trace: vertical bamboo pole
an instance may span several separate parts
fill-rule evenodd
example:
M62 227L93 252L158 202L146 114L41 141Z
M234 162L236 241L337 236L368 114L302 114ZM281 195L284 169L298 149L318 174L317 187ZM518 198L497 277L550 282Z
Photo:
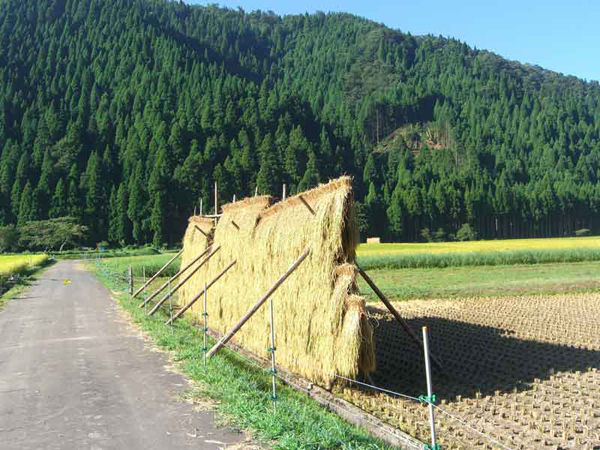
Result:
M200 216L204 215L203 214L203 198L200 198Z
M273 298L271 295L270 302L270 334L271 348L269 349L271 353L271 363L272 385L272 394L273 408L273 412L276 413L276 375L275 352L276 348L275 345L274 322L274 309Z
M283 184L283 189L282 200L285 200L286 198L286 184Z
M218 184L219 183L215 182L214 187L214 202L215 208L214 212L215 216L218 215Z
M208 350L207 347L207 320L208 316L207 309L207 285L205 281L204 288L204 297L203 320L203 336L203 362L206 367L206 355Z
M430 357L428 339L428 330L426 326L423 326L422 330L423 336L424 353L425 361L426 375L427 387L427 391L429 400L428 402L430 429L431 427L431 434L432 450L437 450L436 437L434 415L433 400L434 401L432 389L431 370Z

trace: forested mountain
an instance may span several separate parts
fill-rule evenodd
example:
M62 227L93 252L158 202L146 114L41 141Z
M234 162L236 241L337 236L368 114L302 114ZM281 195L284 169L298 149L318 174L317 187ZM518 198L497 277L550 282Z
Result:
M73 215L90 228L90 243L106 240L116 243L172 242L180 239L185 222L201 199L208 206L214 180L218 181L222 198L244 197L255 193L279 195L284 182L293 193L340 174L353 175L360 207L363 232L397 240L420 240L422 228L453 232L467 222L484 238L565 235L584 227L600 233L600 85L500 58L457 41L430 36L415 37L348 14L322 14L279 17L274 14L196 6L158 0L7 0L0 3L0 225Z

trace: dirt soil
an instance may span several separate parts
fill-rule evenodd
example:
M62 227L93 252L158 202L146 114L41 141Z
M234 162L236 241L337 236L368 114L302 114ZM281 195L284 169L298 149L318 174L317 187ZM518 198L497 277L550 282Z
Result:
M420 337L422 325L428 325L432 352L441 359L446 369L445 373L434 370L434 391L441 409L467 422L478 431L498 442L493 442L436 410L436 425L439 441L444 449L600 449L600 294L582 294L578 295L536 296L493 299L468 299L457 301L418 301L395 303L396 308ZM426 393L423 354L402 331L387 311L372 307L369 312L375 331L378 370L372 377L376 386L417 397ZM429 442L428 409L417 402L349 387L339 389L338 394L425 442Z

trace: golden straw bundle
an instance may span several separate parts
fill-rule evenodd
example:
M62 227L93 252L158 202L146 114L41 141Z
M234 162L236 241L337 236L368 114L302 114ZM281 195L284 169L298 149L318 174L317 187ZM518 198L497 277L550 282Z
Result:
M350 177L343 177L271 206L271 197L256 197L223 206L223 213L213 231L213 219L191 217L184 239L183 265L211 245L221 245L220 251L182 288L180 302L185 304L234 259L238 263L208 291L209 326L222 333L227 332L307 248L311 254L274 294L276 351L277 363L289 370L320 384L330 385L337 374L348 378L376 370L371 326L365 316L365 300L359 294L353 265L358 238L354 215ZM235 336L236 343L260 356L268 357L270 325L268 306L263 306ZM202 305L200 301L190 310L197 315L202 312ZM303 203L300 196L308 203L314 214ZM198 231L195 227L201 228L208 237Z

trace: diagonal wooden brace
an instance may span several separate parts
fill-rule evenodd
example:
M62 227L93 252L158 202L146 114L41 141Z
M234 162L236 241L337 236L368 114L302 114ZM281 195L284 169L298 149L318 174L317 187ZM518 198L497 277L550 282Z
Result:
M355 264L359 273L375 293L388 309L395 319L414 342L414 343L418 345L420 349L424 351L424 347L422 342L416 335L410 326L402 318L398 312L372 280L356 262ZM431 359L439 370L444 371L443 365L439 361L430 351L429 354Z
M178 285L159 300L155 305L152 310L148 312L147 316L152 316L169 297L178 290L213 256L217 253L221 246L218 247L202 260L182 281L180 281Z
M164 272L169 265L183 253L183 248L172 258L153 276L141 287L132 295L132 298L134 298L141 292L152 282L161 274Z
M219 340L207 354L208 358L212 357L219 349L227 343L258 310L269 298L277 289L298 267L308 256L311 250L306 250L294 264L281 276L269 290L240 320L233 328L233 329Z
M180 276L190 268L194 264L210 251L210 248L208 248L199 255L191 262L183 268L160 287L149 297L139 304L139 308L142 308L149 302L154 298L168 286L170 281L171 283Z
M164 323L168 325L172 323L176 320L196 302L204 293L224 275L230 268L234 266L238 262L235 260L231 263L206 285L204 289L197 295L174 316Z

